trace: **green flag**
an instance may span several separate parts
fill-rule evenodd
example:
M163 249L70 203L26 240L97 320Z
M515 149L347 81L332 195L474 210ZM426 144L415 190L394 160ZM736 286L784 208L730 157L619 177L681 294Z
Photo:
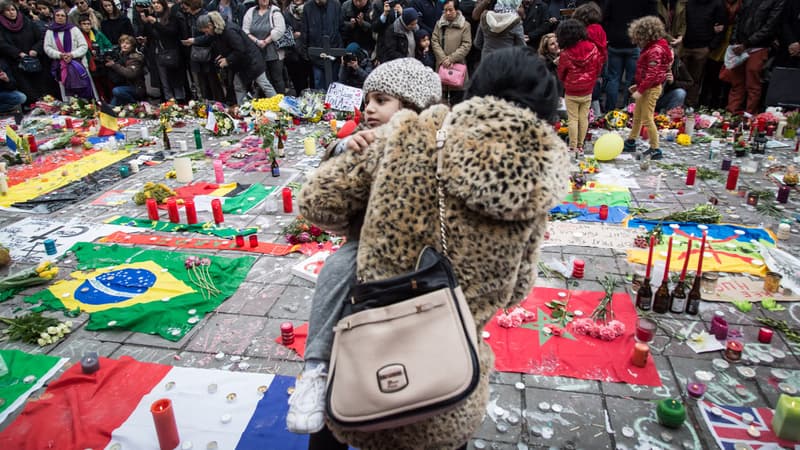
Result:
M152 229L157 231L178 232L188 231L206 235L212 235L224 238L232 238L238 235L248 235L258 233L258 227L238 228L219 228L210 222L194 224L186 224L158 221L154 221L149 219L135 218L124 216L116 216L105 223Z
M13 350L0 350L0 370L3 366L7 367L8 373L0 376L0 423L4 422L9 415L24 404L26 399L34 392L41 388L69 359L37 354L31 354L11 349Z

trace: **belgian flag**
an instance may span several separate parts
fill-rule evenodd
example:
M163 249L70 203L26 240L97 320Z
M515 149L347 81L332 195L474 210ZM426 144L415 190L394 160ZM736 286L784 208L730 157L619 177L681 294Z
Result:
M99 117L99 124L100 126L98 136L114 136L119 129L119 127L116 114L110 105L103 103L100 108Z

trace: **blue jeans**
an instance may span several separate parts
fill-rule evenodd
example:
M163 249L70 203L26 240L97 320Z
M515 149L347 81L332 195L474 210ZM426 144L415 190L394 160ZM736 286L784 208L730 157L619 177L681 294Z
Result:
M607 111L616 109L618 97L621 81L624 87L623 100L623 107L627 105L629 96L628 88L632 83L635 73L636 65L640 52L640 48L616 48L608 47L608 67L607 80L605 92L606 93L605 110ZM626 76L623 83L623 71Z
M676 88L669 91L664 92L658 100L656 104L656 112L664 111L668 111L678 106L683 106L687 94L686 90L680 88Z
M314 88L317 89L327 90L328 86L325 82L325 71L323 66L312 65L313 74L313 78ZM333 62L332 65L331 82L334 82L338 80L339 64L338 62Z
M16 108L26 102L27 98L25 94L19 91L13 90L7 91L0 91L0 112L7 112L12 110Z
M127 105L128 104L137 102L136 95L136 89L132 86L117 86L112 89L112 99L110 103L113 106Z

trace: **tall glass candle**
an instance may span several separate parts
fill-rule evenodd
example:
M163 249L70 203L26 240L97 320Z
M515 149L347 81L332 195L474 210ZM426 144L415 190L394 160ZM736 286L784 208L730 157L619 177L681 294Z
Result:
M608 205L601 205L599 209L599 219L602 220L607 220L608 218L608 214L609 210Z
M27 139L29 150L32 153L36 153L38 150L38 146L34 135L30 134L28 136L27 134Z
M697 169L696 167L689 167L687 170L686 182L685 182L687 186L691 186L695 184Z
M291 213L293 209L292 202L292 192L291 188L285 187L282 191L283 208L285 213Z
M167 201L167 205L168 215L170 222L175 223L180 223L180 218L179 214L176 200L173 198L169 198Z
M785 185L781 185L779 188L777 195L777 201L780 203L787 203L789 196L790 191L790 187Z
M184 201L184 206L187 219L187 224L196 224L198 221L196 209L194 201L192 199L188 199Z
M160 450L173 450L179 445L180 439L174 414L171 401L168 399L160 399L152 403L150 408L154 423L159 443Z
M152 198L146 199L146 205L148 213L148 217L150 220L157 221L159 220L159 213L156 200Z
M726 171L730 169L732 162L732 161L729 157L725 157L722 161L721 166L721 170Z
M769 344L773 338L774 332L772 329L762 327L759 330L758 336L758 340L760 343L764 343Z
M213 199L211 202L212 212L213 218L216 225L224 222L224 218L221 201L218 199Z
M730 166L729 173L726 184L726 190L734 190L736 187L740 170L738 166Z
M217 158L213 163L214 172L215 176L215 180L217 184L221 184L225 182L223 167L223 162Z

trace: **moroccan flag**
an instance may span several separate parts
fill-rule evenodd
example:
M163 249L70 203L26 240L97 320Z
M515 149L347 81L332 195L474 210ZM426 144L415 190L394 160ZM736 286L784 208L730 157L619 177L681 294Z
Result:
M125 329L150 334L157 334L168 340L177 341L193 328L196 323L234 293L246 276L255 259L249 256L236 258L200 255L209 264L187 269L188 254L81 242L71 248L79 264L71 279L61 281L25 299L29 303L42 303L33 310L79 310L91 314L86 330Z
M8 373L0 378L4 380L0 385L0 409L0 423L4 422L8 416L21 407L29 396L44 385L69 359L38 354L31 354L12 349L10 350L0 350L0 356L8 369ZM24 379L30 376L36 377L32 383L25 383ZM1 445L0 448L14 448Z
M103 103L101 106L99 114L100 130L99 128L98 136L106 136L115 135L119 128L116 114L110 105Z
M90 448L159 449L159 444L150 407L156 400L165 399L171 400L181 448L203 449L212 447L221 449L306 450L309 436L290 433L286 428L285 419L288 408L288 389L294 385L296 378L269 374L177 367L141 362L123 355L119 360L100 358L98 371L90 375L82 374L80 364L73 365L57 380L50 383L46 391L38 401L29 403L16 420L0 433L0 448L21 450L49 448L80 449Z
M21 149L23 145L23 141L21 137L15 132L11 126L7 125L5 130L6 134L6 144L10 151L15 154Z
M553 301L567 302L569 311L584 311L584 317L588 317L604 296L604 292L594 291L571 291L568 299L561 298L558 293L566 294L566 290L541 287L535 287L520 306L535 315L534 319L517 327L504 328L497 322L502 310L484 327L490 336L487 340L495 355L495 367L497 371L526 373L549 376L556 376L653 386L661 386L662 382L652 356L648 356L648 362L644 368L634 366L631 362L637 318L637 314L630 296L626 293L615 293L611 302L614 318L624 324L623 334L609 341L576 333L572 321L564 327L547 304Z

